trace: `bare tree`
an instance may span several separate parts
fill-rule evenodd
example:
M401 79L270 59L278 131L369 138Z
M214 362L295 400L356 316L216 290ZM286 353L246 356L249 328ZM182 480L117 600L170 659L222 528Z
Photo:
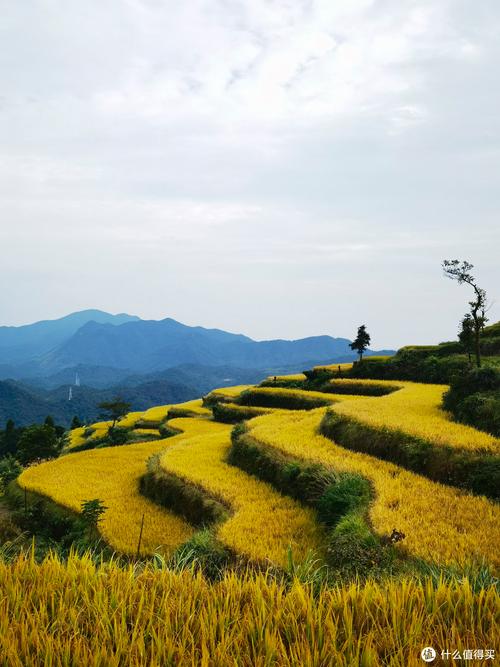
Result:
M452 260L444 260L442 266L445 276L458 282L458 284L467 284L473 288L475 297L469 304L474 338L474 347L476 360L476 364L479 368L481 364L480 336L485 324L488 320L485 314L487 302L486 295L486 291L478 286L474 277L470 271L475 267L465 260L461 262L456 259Z

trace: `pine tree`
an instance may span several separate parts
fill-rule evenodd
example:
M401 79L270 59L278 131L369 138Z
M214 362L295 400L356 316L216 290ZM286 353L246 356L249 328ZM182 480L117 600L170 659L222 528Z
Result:
M369 346L371 338L369 334L366 330L366 325L361 325L358 329L356 339L350 344L350 348L357 351L359 355L359 361L362 361L363 354Z

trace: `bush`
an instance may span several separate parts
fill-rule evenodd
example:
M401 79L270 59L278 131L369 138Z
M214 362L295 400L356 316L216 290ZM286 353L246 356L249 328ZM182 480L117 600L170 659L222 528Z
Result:
M233 429L232 440L232 446L228 455L228 462L269 483L281 492L307 504L314 505L328 486L337 480L337 475L319 464L308 464L289 458L273 449L265 446L245 434L245 429L238 426Z
M73 530L75 527L75 521L69 515L62 512L53 512L48 507L46 501L35 498L34 502L31 497L26 509L19 509L15 512L16 522L22 529L28 531L36 536L51 540L63 541L68 547L74 537Z
M462 374L457 375L453 378L449 389L443 397L443 407L452 413L455 419L491 433L496 436L500 436L500 370L490 367L477 368Z
M360 363L356 361L348 374L349 377L360 379L364 378L388 380L407 380L428 383L449 383L452 377L458 373L465 371L469 365L467 360L460 356L446 356L442 357L436 353L436 347L422 349L409 347L400 349L395 356L385 360L370 360L369 356Z
M324 392L331 393L351 395L378 396L376 397L387 395L399 390L400 387L393 385L377 384L358 382L340 381L333 379L326 384L321 386L318 390Z
M294 459L260 443L249 436L244 425L239 424L232 431L232 446L228 458L229 462L271 484L279 491L316 509L320 521L333 530L329 537L327 552L329 564L339 569L347 576L367 573L375 568L387 567L396 556L389 537L384 541L374 535L364 517L372 496L371 486L368 480L358 474L346 473L337 473L320 464L310 464Z
M165 506L182 516L190 523L195 526L201 526L225 520L229 513L229 509L217 498L211 495L207 491L184 479L161 469L157 454L148 461L148 471L141 477L139 485L140 492L155 503Z
M17 457L21 463L26 464L39 459L48 459L57 457L60 450L60 443L55 430L52 426L46 424L42 425L32 425L24 430L17 444Z
M110 428L107 435L107 440L111 446L119 446L123 445L127 443L130 437L130 429L122 427L115 426L114 428Z
M217 541L212 532L208 528L198 532L175 552L172 558L172 564L182 563L184 567L192 566L200 569L207 578L212 581L216 581L222 577L225 570L234 558L233 554L219 542Z
M20 475L22 471L22 467L17 460L10 456L6 456L0 460L0 491L4 491L8 484L15 479Z
M165 438L172 437L181 433L181 431L177 429L175 429L167 424L161 424L158 429L160 434L161 438Z
M329 565L341 570L344 576L366 576L378 570L387 569L392 564L396 557L396 552L390 543L384 544L373 534L360 514L354 513L345 516L331 533L327 549Z
M318 515L321 521L328 525L334 525L345 515L358 508L368 505L371 493L369 482L360 475L354 474L345 474L340 476L337 482L328 486L323 494L319 499L317 503Z
M233 430L232 445L228 457L228 462L269 483L282 493L313 507L318 510L319 519L328 526L333 525L347 512L367 506L371 496L371 488L369 482L359 474L337 473L318 463L314 464L294 459L258 442L246 433L244 428L237 427Z

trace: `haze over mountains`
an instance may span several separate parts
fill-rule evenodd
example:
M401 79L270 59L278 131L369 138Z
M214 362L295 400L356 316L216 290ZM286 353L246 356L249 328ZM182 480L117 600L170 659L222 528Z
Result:
M16 417L26 423L40 419L49 412L66 422L76 413L84 419L96 417L96 403L118 393L139 410L155 403L189 400L218 385L256 382L267 374L297 370L316 364L349 361L357 356L349 349L349 339L326 336L315 336L293 341L285 340L256 341L246 336L213 329L187 326L170 318L150 322L127 314L114 315L97 310L86 310L55 320L49 320L19 327L0 327L0 421ZM75 385L76 376L80 385L72 387L72 401L68 400L68 385ZM376 354L393 353L389 349Z

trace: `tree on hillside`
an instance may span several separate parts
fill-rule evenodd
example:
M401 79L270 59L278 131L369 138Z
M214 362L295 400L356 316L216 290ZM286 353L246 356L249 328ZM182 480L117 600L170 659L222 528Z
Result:
M15 453L19 437L19 433L15 426L13 419L9 419L6 424L5 430L3 434L3 438L0 449L0 456L2 456Z
M78 416L75 415L72 420L70 427L71 430L82 427L83 425Z
M466 283L474 289L474 296L473 300L469 302L474 338L474 348L477 368L481 366L480 336L485 324L488 320L485 313L487 304L486 291L478 286L474 277L470 272L474 267L470 262L455 260L443 260L442 266L445 277L457 281L459 285Z
M131 407L131 404L124 401L118 397L113 400L114 401L103 402L98 405L100 409L104 410L105 416L109 418L113 422L110 430L113 430L117 422L129 412Z
M55 424L54 418L50 415L48 415L44 421L44 424L51 427L55 429L58 438L62 437L66 429L63 427Z
M469 363L471 363L471 356L474 349L475 340L474 331L474 323L471 314L467 313L461 321L460 326L461 327L458 336L459 341L468 355Z
M49 459L58 456L60 448L60 443L55 430L52 426L45 425L33 425L25 429L19 439L17 446L16 457L21 463L26 464L37 459Z
M362 361L363 354L369 346L371 338L369 334L366 330L366 325L361 325L358 329L356 339L350 344L350 348L357 351L359 355L359 361Z

